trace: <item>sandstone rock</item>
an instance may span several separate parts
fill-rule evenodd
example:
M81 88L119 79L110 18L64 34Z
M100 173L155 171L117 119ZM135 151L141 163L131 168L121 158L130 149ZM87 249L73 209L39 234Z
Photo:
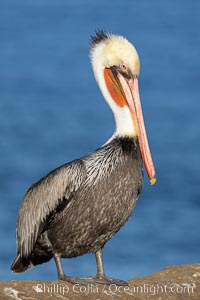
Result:
M77 285L74 285L61 281L4 281L0 282L0 300L9 300L13 299L18 300L47 300L51 299L66 300L80 300L84 299L99 300L114 300L118 299L129 300L152 300L150 299L159 300L200 300L200 264L190 264L192 265L172 266L168 267L161 271L145 277L136 278L129 280L129 286L121 287L113 285L107 286L102 284L81 286Z

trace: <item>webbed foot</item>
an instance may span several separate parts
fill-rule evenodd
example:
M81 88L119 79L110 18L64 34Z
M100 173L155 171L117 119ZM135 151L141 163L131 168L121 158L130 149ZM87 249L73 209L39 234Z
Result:
M104 275L98 276L98 275L92 278L96 281L95 282L104 284L109 285L114 284L112 285L123 286L128 286L129 284L129 283L123 280L112 278L108 277Z
M58 279L65 281L69 282L69 283L81 285L95 284L95 279L94 281L93 277L83 278L74 277L63 275L58 277L60 278Z
M94 284L99 283L109 285L114 284L112 285L123 286L128 286L129 284L128 282L118 279L111 278L104 275L102 276L98 276L82 278L72 277L64 275L65 276L60 276L59 279L62 280L69 282L69 283L83 285Z

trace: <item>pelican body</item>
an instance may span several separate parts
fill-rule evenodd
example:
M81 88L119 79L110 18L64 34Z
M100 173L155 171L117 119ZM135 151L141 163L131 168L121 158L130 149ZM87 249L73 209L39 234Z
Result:
M138 79L140 65L138 55L133 45L128 42L124 37L114 35L98 30L95 35L91 37L91 59L95 78L103 95L114 113L116 124L116 130L108 142L92 153L56 168L29 188L19 210L17 225L17 255L11 267L13 271L18 273L54 258L57 268L59 279L75 283L96 282L124 284L122 280L115 280L105 276L102 260L102 250L105 244L121 227L127 220L132 212L143 185L143 178L142 165L144 165L152 185L155 183L155 172L147 139L139 96ZM97 268L97 276L83 279L66 276L61 265L61 258L70 258L93 252L96 256Z

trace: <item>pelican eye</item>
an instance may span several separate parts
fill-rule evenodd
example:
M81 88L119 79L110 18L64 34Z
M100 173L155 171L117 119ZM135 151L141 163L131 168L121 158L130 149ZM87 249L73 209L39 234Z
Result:
M126 78L130 78L131 77L131 73L130 68L125 64L123 63L119 65L118 69L121 74Z
M127 66L124 64L120 64L120 68L122 72L127 72L128 70Z

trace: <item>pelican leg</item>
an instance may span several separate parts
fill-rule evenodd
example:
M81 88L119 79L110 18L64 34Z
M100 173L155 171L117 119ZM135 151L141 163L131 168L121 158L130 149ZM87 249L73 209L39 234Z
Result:
M69 282L73 284L86 285L91 284L100 283L108 285L114 284L120 286L127 286L128 284L126 281L115 279L105 276L103 264L102 255L102 248L95 253L97 266L97 272L96 276L93 277L81 278L66 276L63 270L61 262L60 257L58 254L54 254L54 258L56 265L59 279L62 280Z
M54 254L54 258L56 265L58 274L58 278L61 280L63 280L65 276L62 266L60 258L60 256L56 254Z
M91 283L95 284L95 282L93 278L92 277L86 278L81 278L73 277L65 275L65 274L62 267L60 256L58 254L54 254L54 259L56 264L58 275L59 280L67 281L68 282L73 284L86 285L91 284Z
M116 279L111 278L106 276L104 272L103 262L102 255L102 249L99 249L95 254L96 258L97 268L97 273L95 277L93 277L96 283L102 283L108 285L114 284L120 286L127 286L128 284L128 282L122 280Z
M102 255L102 249L99 249L95 254L97 266L97 273L96 277L100 279L103 277L105 277L104 270Z

